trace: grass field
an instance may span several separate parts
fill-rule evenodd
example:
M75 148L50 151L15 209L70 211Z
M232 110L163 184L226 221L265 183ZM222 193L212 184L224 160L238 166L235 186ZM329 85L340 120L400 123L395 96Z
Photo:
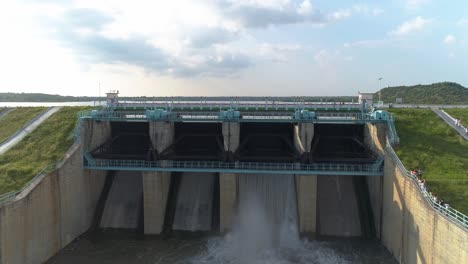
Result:
M396 152L407 169L418 168L423 168L423 176L427 181L430 191L434 192L437 196L443 199L456 209L468 215L468 142L461 137L458 133L429 109L395 109L390 111L396 115L396 126L398 135L400 138L400 145Z
M18 190L38 173L48 165L55 163L61 158L73 142L72 134L77 121L76 115L78 111L87 109L90 107L64 107L49 118L14 147L4 154L0 156L0 194L12 191Z
M461 122L464 127L468 126L468 108L459 108L455 109L443 109L454 118L461 118L462 120L462 122Z
M6 140L11 136L17 131L23 127L31 120L42 112L43 112L47 109L43 107L29 107L25 108L19 108L15 109L5 116L0 119L0 144Z

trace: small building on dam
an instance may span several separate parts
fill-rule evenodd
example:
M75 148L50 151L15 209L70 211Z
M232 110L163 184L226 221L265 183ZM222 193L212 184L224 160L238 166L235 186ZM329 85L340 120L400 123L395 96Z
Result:
M0 263L42 263L86 231L101 228L132 229L147 235L168 234L173 231L204 232L227 232L234 228L240 204L249 203L252 193L265 203L268 218L274 224L287 219L300 235L312 239L324 237L357 237L379 240L400 263L463 263L468 260L468 220L459 221L434 207L421 192L414 180L409 176L393 150L398 141L391 114L385 111L374 110L364 102L358 103L330 103L296 102L293 97L272 102L225 100L202 101L198 100L187 100L140 102L119 102L116 93L111 93L106 107L80 113L77 132L77 140L57 169L40 177L20 193L0 206Z

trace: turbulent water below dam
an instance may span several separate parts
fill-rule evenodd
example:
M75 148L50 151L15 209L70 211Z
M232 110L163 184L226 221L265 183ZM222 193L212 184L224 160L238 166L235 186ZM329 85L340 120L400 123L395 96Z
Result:
M238 212L231 232L223 235L174 231L169 235L157 236L145 236L125 231L107 230L86 234L68 246L46 263L97 263L101 264L140 263L157 264L161 263L188 264L258 264L353 263L397 263L380 243L376 240L344 239L321 240L307 241L299 238L297 223L297 207L294 176L288 175L262 175L247 174L239 175L238 184L239 201ZM195 175L185 175L179 188L185 193L178 196L173 229L182 230L207 230L210 225L210 215L212 211L207 205L212 201L205 194L213 191L213 177L207 177L198 183L194 183ZM203 188L199 183L206 182Z

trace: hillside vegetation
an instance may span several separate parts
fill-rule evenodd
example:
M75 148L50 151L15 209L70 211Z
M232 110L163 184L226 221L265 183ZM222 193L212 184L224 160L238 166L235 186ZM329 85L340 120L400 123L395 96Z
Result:
M468 104L468 89L456 83L448 82L443 82L441 83L436 83L428 85L403 86L391 87L385 88L381 90L381 100L387 103L395 103L397 98L402 98L404 104ZM374 96L374 98L379 98L378 91Z
M31 120L47 109L43 107L29 107L27 108L17 108L12 111L5 116L0 119L0 144L6 140L10 137L16 132L27 124Z
M73 142L72 136L77 120L77 112L88 108L84 107L64 107L49 118L30 134L6 153L0 156L0 194L17 190L21 188L38 173L47 166L56 162L61 158Z
M429 109L394 109L390 111L396 115L396 126L397 132L400 138L400 144L396 152L407 169L418 168L422 168L423 172L423 176L427 181L430 191L434 192L437 196L443 199L456 209L468 216L468 142L461 137L458 133Z

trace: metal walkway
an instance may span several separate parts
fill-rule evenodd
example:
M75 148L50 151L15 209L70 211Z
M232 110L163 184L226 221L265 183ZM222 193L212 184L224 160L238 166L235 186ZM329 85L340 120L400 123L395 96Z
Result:
M300 164L302 163L277 163L255 162L231 162L209 161L154 161L132 160L121 160L95 159L88 153L84 153L84 166L86 169L99 170L119 170L142 171L159 171L182 172L211 172L234 173L290 174L313 175L331 175L354 176L383 176L383 158L378 159L375 163L369 164L348 164L326 163Z
M215 112L184 111L168 112L164 110L154 111L129 111L95 110L93 111L85 111L79 113L79 118L84 119L90 119L102 121L161 121L182 122L186 121L209 122L262 122L285 123L294 123L298 122L311 123L342 124L386 123L386 119L377 119L368 114L353 112L346 113L334 112L321 113L305 112L288 112L272 110L273 111L254 112L250 111L246 112L238 112L236 113L227 111Z
M448 124L454 129L466 140L468 140L468 133L466 133L464 127L459 127L455 125L455 119L443 110L439 109L432 108L433 111Z
M0 155L4 154L4 153L10 149L18 143L25 137L28 135L47 119L59 110L62 107L52 107L47 110L38 116L33 119L27 124L8 139L1 144L0 145Z

